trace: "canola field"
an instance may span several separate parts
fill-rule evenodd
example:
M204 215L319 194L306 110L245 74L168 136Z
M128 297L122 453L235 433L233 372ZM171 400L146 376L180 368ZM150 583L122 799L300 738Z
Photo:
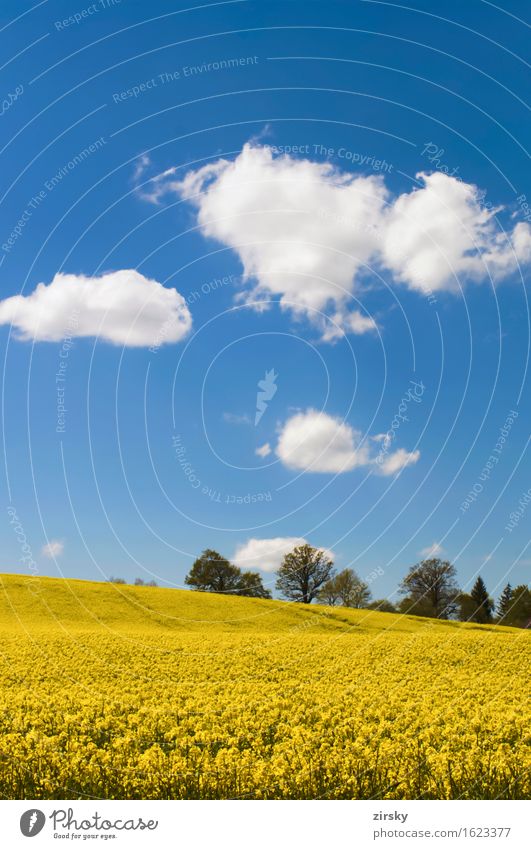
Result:
M0 691L0 797L8 799L114 798L119 799L495 799L529 798L531 729L529 703L530 633L503 627L436 622L415 617L210 595L176 590L6 575L0 577L1 686Z

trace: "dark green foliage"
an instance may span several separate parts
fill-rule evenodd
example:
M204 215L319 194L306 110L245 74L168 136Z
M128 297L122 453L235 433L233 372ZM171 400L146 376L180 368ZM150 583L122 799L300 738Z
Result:
M457 601L459 590L456 581L456 571L453 565L438 558L432 558L423 561L412 567L402 582L400 588L401 594L405 596L399 607L401 612L443 619L451 618L456 614L458 607Z
M239 580L237 592L236 594L246 596L262 598L271 598L271 592L263 587L262 579L258 572L247 571L249 572L242 572Z
M513 596L513 590L511 584L507 583L498 601L496 612L499 621L502 622L510 609Z
M471 591L470 595L474 604L475 608L472 614L472 621L482 624L486 624L492 622L493 616L494 604L487 591L486 585L479 575Z
M333 563L323 550L316 549L306 544L297 547L285 556L278 572L276 587L287 599L303 603L311 603L317 596L320 589L333 575Z
M249 596L263 598L271 598L271 593L264 588L261 577L256 572L243 572L214 550L206 549L194 563L191 570L185 578L185 583L193 589L206 592L210 592Z
M531 591L527 585L523 584L516 587L511 591L511 595L506 612L500 620L500 624L523 628L531 628Z

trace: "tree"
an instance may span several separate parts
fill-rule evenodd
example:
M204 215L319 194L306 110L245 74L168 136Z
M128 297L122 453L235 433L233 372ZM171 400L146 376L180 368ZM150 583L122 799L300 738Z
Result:
M242 572L240 578L236 592L239 595L253 597L271 599L271 592L264 587L261 577L258 572L246 571L248 572Z
M371 602L366 605L367 609L375 610L379 610L381 612L388 612L392 613L396 612L396 607L393 603L386 599L379 599Z
M324 583L317 595L317 599L319 603L330 606L335 606L340 604L340 597L338 588L334 577Z
M502 622L510 609L513 597L513 590L510 583L507 583L499 598L496 610L498 621Z
M459 591L456 581L456 571L453 565L438 558L430 558L419 563L412 567L400 585L400 593L406 597L400 605L400 610L418 615L443 619L447 619L456 614Z
M333 563L324 551L316 549L307 544L295 547L292 552L286 554L278 572L276 587L285 597L298 602L309 604L315 599L320 589L333 575Z
M470 594L466 593L461 593L457 596L458 612L458 616L459 620L465 622L474 621L474 614L477 608L476 603Z
M487 591L486 585L479 575L471 591L470 595L475 606L472 616L472 621L482 624L486 624L492 622L492 616L494 608L494 604Z
M243 572L214 550L206 549L194 563L191 570L185 578L185 583L197 591L212 592L263 598L271 598L271 593L264 588L260 575L255 572Z
M340 604L346 607L361 608L366 606L370 599L370 592L367 584L360 579L353 569L347 568L331 578L324 583L318 594L318 599L321 603L333 605Z
M233 593L237 590L239 581L241 577L241 571L215 550L206 549L194 563L189 573L185 578L185 584L196 590L221 593Z
M515 627L526 628L531 628L531 592L528 586L524 584L516 587L512 590L512 594L509 608L503 619L503 624Z

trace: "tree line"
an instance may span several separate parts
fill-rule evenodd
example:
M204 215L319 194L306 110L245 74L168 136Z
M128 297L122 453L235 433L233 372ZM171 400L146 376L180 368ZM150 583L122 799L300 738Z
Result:
M332 561L324 551L305 544L296 547L284 556L277 574L275 588L284 598L298 603L309 604L313 602L328 605L403 613L438 619L450 619L484 624L495 623L525 628L531 627L531 589L525 584L514 587L506 585L496 605L490 595L483 579L479 575L469 593L460 589L457 583L456 569L449 561L438 558L426 559L411 567L399 586L400 602L394 603L386 599L372 600L368 583L360 578L351 567L336 572ZM268 599L272 597L258 572L242 570L214 550L206 549L194 563L184 582L194 590Z
M138 586L157 587L158 585L155 580L149 580L147 581L141 578L135 578L133 585ZM112 576L108 578L108 582L114 584L125 585L127 582L123 578Z

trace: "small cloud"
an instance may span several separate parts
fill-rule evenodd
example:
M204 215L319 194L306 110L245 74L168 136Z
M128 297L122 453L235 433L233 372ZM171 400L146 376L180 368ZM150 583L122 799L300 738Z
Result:
M62 554L64 550L64 542L59 540L50 540L50 542L43 546L41 550L41 555L49 559L54 559Z
M240 425L248 425L252 424L250 417L246 414L241 415L235 414L228 412L223 412L223 420L229 424Z
M445 552L444 548L437 542L433 542L431 545L424 548L419 552L419 555L425 558L429 558L438 557L444 554Z
M133 182L137 183L140 178L151 164L151 160L148 154L143 154L136 159L133 176Z
M390 454L377 458L376 463L378 472L383 475L392 475L397 473L407 466L415 464L420 457L420 450L409 452L402 448Z
M172 181L168 182L169 178L174 176L177 170L175 166L163 172L148 179L136 186L135 190L137 195L144 200L156 205L160 204L161 199L171 187ZM141 169L140 173L136 175L136 183L142 175L145 169Z
M361 335L365 333L377 331L378 326L372 317L363 315L360 311L355 310L349 313L336 312L331 318L325 317L322 341L327 342L335 341L342 338L349 333L356 335Z
M255 449L255 454L260 457L263 458L267 457L271 452L272 451L271 447L269 443L265 443L265 444Z
M172 167L160 173L143 180L147 170L151 167L152 163L151 157L147 154L141 154L135 162L132 180L137 196L148 202L158 205L162 196L169 190L173 184L170 178L174 176L178 167Z
M376 456L372 454L368 441L364 441L361 433L340 419L313 409L292 415L280 429L276 453L283 465L290 469L322 473L345 473L357 467L372 467L381 475L394 475L404 468L417 462L420 456L420 451L409 452L401 448L390 454L381 453ZM373 440L380 442L386 447L386 435L378 434Z

